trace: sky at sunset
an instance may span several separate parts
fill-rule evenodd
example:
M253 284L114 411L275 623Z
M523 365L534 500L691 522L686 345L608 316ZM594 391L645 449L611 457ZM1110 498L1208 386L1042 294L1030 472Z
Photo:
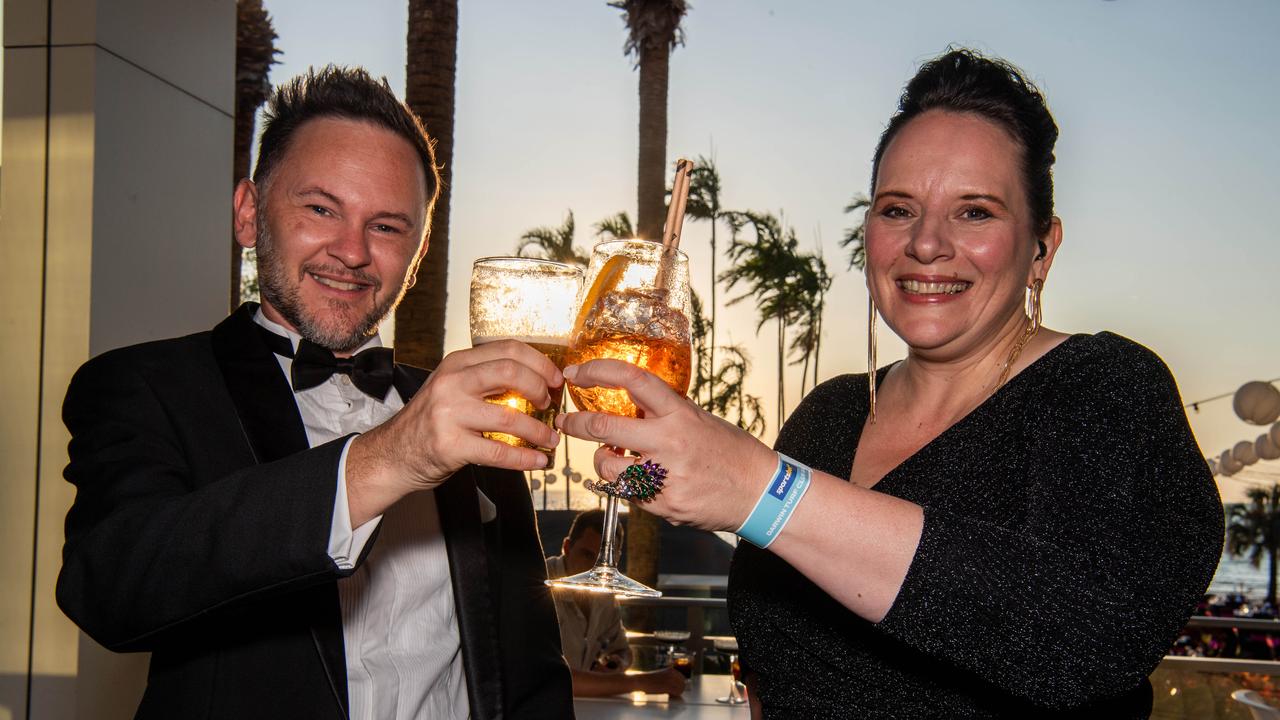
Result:
M815 2L694 0L670 67L669 157L714 155L721 172L725 207L780 212L808 250L821 249L837 276L828 302L822 376L865 371L866 293L861 273L849 270L837 242L852 219L841 212L851 196L868 188L871 152L904 84L921 62L956 43L1004 57L1023 68L1044 90L1061 130L1055 172L1057 209L1066 233L1045 290L1045 325L1067 332L1115 331L1151 347L1171 366L1187 402L1230 392L1247 380L1280 378L1280 232L1275 218L1280 184L1279 93L1271 47L1280 24L1280 3L1258 0L1211 3L1171 0ZM638 75L622 52L626 32L619 13L600 0L461 1L447 348L469 345L466 298L470 263L480 256L511 253L525 229L560 223L569 208L577 215L579 245L591 247L591 224L622 209L634 215ZM273 81L328 62L364 65L403 91L406 1L266 0L283 50ZM719 341L744 343L755 361L749 390L766 400L772 440L776 368L772 325L756 334L754 305L748 301L721 311ZM1235 418L1229 399L1208 403L1189 418L1206 455L1213 455L1262 431ZM687 224L683 246L690 255L695 288L705 300L709 291L708 228ZM1280 461L1260 463L1219 484L1229 501L1252 483L1280 481ZM903 345L882 331L881 364L903 356ZM788 409L798 400L798 368L788 376ZM585 471L590 455L575 452L574 466Z

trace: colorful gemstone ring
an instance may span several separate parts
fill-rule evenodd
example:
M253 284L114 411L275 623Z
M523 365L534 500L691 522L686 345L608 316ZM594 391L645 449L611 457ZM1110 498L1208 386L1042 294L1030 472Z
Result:
M614 496L625 500L650 501L662 491L667 472L659 463L646 459L643 463L637 462L627 467L611 482L584 481L584 486L590 490Z

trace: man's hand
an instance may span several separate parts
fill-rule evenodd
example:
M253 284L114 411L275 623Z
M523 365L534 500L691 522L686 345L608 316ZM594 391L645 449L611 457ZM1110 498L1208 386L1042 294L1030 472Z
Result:
M356 438L349 447L346 470L348 498L352 527L359 527L410 492L434 488L466 464L477 464L517 470L543 469L546 455L536 450L512 447L483 437L482 431L496 431L511 434L548 449L557 445L560 435L537 420L508 408L486 402L484 398L510 390L520 394L542 410L551 402L550 390L563 384L563 375L544 355L518 341L498 341L447 355L435 371L403 409L385 423Z
M635 673L608 673L571 669L574 697L602 697L639 691L650 694L667 694L671 697L679 697L685 690L685 677L671 667L659 670Z
M680 697L684 692L686 681L683 675L678 671L672 668L666 668L661 670L634 675L639 681L639 689L650 694L667 694L672 697Z

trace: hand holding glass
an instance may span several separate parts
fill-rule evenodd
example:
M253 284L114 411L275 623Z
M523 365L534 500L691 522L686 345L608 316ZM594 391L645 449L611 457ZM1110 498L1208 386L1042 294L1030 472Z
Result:
M470 294L470 328L473 346L508 339L522 341L547 356L558 368L563 369L582 280L582 270L565 264L532 258L493 257L477 260L473 266ZM541 410L515 392L507 392L485 398L488 402L506 406L551 426L561 406L562 389L553 389L551 405ZM554 465L554 449L537 447L521 438L501 432L485 432L483 436L512 446L538 449L547 456L547 468Z
M691 377L690 304L687 256L675 249L644 240L622 240L599 243L593 250L583 296L570 343L567 364L577 364L604 357L626 361L654 373L680 394L686 394ZM618 510L618 498L608 495L601 547L595 566L587 572L547 582L554 587L636 596L661 596L660 592L637 582L618 571L614 539ZM593 387L579 388L569 384L569 394L580 410L639 418L639 411L625 389Z

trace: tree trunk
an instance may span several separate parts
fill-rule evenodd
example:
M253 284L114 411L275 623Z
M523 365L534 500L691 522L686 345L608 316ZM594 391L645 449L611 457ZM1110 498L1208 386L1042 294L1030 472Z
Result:
M639 49L639 107L637 185L637 234L640 238L661 241L665 216L665 191L668 75L670 47L669 38L659 42L644 43ZM660 550L658 518L633 504L629 510L626 573L633 579L656 588ZM653 628L654 619L652 612L640 612L635 617L637 629L646 630Z
M233 186L250 173L250 157L257 111L270 94L269 70L279 51L274 47L275 34L271 20L260 0L238 0L237 5L234 128L233 151ZM242 249L233 236L231 240L231 262L229 282L229 306L232 311L240 304Z
M716 240L717 210L713 209L711 220L711 235L710 239L711 251L710 265L711 269L711 278L710 301L711 305L708 361L710 365L710 372L713 377L716 371L714 360L715 355L717 291L716 286L716 262L717 244ZM714 383L710 383L708 389L708 395L709 399L713 397L715 392Z
M807 351L803 354L802 362L802 382L800 390L801 396L803 398L807 390L809 365L811 354L811 352Z
M637 235L644 239L661 241L665 216L665 194L669 45L665 42L641 46L639 69L639 119L637 193Z
M819 381L819 372L818 368L820 355L821 343L822 321L822 314L820 313L815 321L816 327L816 335L814 343L814 358L813 365L812 388L816 388Z
M237 93L235 109L233 157L233 187L242 179L249 176L250 150L253 140L257 105L251 108L242 102L241 94ZM232 311L240 305L242 273L241 271L243 250L236 240L233 233L230 246L231 258L229 293L229 307Z
M784 378L784 348L785 328L783 320L785 309L781 309L777 322L777 351L778 385L776 417L777 427L780 431L783 423L785 399Z
M398 361L433 369L443 357L447 293L450 205L454 127L458 16L458 0L409 0L405 101L422 120L428 133L435 141L436 162L441 168L442 188L434 209L428 234L429 250L419 269L416 282L396 310L395 341Z
M1277 547L1271 545L1268 550L1269 567L1267 601L1273 609L1276 607L1277 585Z

